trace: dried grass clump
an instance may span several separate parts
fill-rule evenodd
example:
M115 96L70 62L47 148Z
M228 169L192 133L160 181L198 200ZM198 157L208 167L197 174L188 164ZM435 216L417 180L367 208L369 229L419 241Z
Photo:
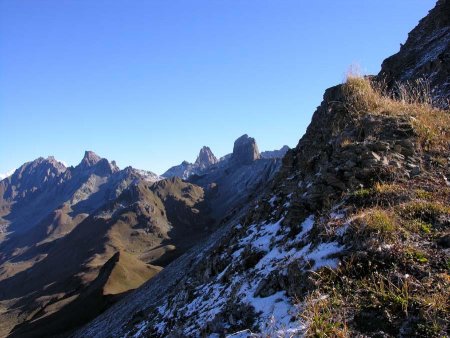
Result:
M419 138L420 143L425 150L442 151L447 151L450 143L450 111L436 108L438 104L434 102L428 82L421 79L417 80L412 83L407 83L397 84L395 89L388 91L384 82L376 82L367 77L363 77L358 75L350 74L343 86L343 89L346 100L345 104L348 110L353 114L369 113L376 114L382 114L392 116L407 116L412 119L412 123Z
M386 240L394 237L394 234L398 228L396 224L396 219L394 214L388 211L384 210L380 208L375 208L370 210L366 210L363 214L361 218L359 218L355 225L357 227L356 231L364 238L367 236L375 235L379 237L378 238Z

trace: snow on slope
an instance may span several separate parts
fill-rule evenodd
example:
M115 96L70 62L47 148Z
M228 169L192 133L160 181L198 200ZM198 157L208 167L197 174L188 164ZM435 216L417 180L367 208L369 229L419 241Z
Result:
M274 222L265 222L249 225L245 230L241 224L237 224L234 230L242 234L229 251L221 253L220 260L227 262L222 271L204 283L199 283L193 277L186 282L192 284L192 289L184 288L173 296L167 297L154 313L157 316L150 320L147 318L135 324L134 328L127 333L126 337L165 336L172 334L190 337L196 337L207 328L209 337L218 337L221 332L229 332L229 337L260 337L251 332L254 331L279 337L289 337L305 330L305 324L298 319L299 307L285 291L277 291L276 287L269 287L274 275L288 274L288 268L295 262L301 269L313 271L323 267L336 268L339 260L332 257L343 250L338 240L332 242L313 245L308 238L315 223L313 214L301 223L301 232L292 238L288 227L283 226L284 217ZM334 213L329 217L333 220L342 218L342 213ZM237 315L229 314L231 306L239 311ZM180 331L174 331L174 323L178 323ZM343 226L340 237L346 232Z

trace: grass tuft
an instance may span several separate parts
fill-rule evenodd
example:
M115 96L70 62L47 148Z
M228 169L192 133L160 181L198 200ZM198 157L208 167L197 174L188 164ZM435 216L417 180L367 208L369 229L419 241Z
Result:
M378 234L384 237L390 237L397 228L395 224L395 219L394 215L382 209L373 209L364 216L363 220L365 224L365 232Z

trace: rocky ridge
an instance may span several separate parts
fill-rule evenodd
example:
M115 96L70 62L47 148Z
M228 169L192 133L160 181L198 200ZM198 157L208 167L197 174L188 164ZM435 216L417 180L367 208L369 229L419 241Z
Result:
M209 147L205 146L201 149L194 164L187 161L184 161L180 164L169 169L161 176L166 177L179 177L188 181L191 176L200 176L206 174L210 171L214 171L219 167L225 167L233 165L229 162L232 161L237 165L248 165L253 163L260 158L269 159L281 159L289 148L285 146L278 150L264 152L260 154L257 144L254 138L252 138L245 134L238 138L234 143L233 152L218 159L214 155Z
M440 0L427 16L421 20L419 24L409 33L407 41L401 45L400 51L396 54L386 59L382 64L381 71L378 76L386 80L391 87L397 82L403 83L407 81L413 82L418 79L423 79L427 82L426 86L433 90L432 95L436 104L448 106L450 87L450 14L450 1L446 0Z
M278 150L269 151L265 151L261 152L261 158L283 158L287 152L290 148L286 145L283 146L283 147Z

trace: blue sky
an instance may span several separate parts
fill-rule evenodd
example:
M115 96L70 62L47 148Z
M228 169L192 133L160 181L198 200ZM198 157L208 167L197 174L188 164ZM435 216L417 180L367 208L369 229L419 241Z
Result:
M325 89L343 81L346 70L353 64L358 64L365 73L377 73L383 59L398 51L407 34L434 5L436 1L424 0L370 1L239 0L117 1L65 0L0 0L0 117L1 125L0 172L4 172L40 156L53 155L69 164L78 164L86 148L117 162L120 167L131 166L160 173L183 160L193 161L202 145L209 145L218 157L231 152L234 139L245 133L256 138L261 150L272 150L286 144L293 147L304 133L314 111L320 103Z

